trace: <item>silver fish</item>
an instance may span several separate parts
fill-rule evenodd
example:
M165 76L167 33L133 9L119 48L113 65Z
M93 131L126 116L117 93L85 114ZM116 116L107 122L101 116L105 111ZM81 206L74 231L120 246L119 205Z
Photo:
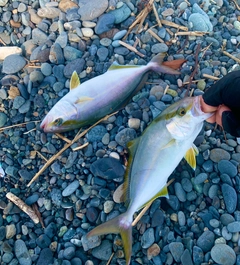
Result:
M129 204L126 212L111 220L98 226L88 233L88 237L95 235L100 235L112 233L120 233L122 238L125 255L126 264L130 263L132 247L132 228L133 214L142 208L148 203L162 196L168 197L167 185L166 184L168 178L184 156L187 161L194 170L196 166L196 161L195 156L198 152L197 148L193 143L202 128L204 120L210 117L213 113L205 113L201 110L199 97L193 98L185 98L171 105L155 118L151 124L146 129L140 137L128 143L129 153L129 161L125 176L125 185L128 196L127 200Z
M45 117L40 126L45 132L62 132L67 131L91 124L109 114L122 108L142 86L146 80L149 72L152 71L159 73L179 74L179 72L162 64L165 53L157 54L146 66L127 65L125 66L113 64L106 73L100 75L81 84L76 73L72 76L70 84L71 89L68 94L58 101Z

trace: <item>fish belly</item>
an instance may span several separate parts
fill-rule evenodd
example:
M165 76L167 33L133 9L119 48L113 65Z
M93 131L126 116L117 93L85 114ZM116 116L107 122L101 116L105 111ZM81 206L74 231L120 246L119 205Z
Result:
M140 209L142 206L156 196L163 188L166 184L168 178L177 166L181 160L184 156L186 152L191 146L196 136L189 138L184 141L174 143L170 146L166 146L171 140L170 134L166 130L162 130L159 134L159 137L151 137L147 139L143 138L137 151L135 155L134 160L131 171L130 190L130 199L131 203L136 210Z

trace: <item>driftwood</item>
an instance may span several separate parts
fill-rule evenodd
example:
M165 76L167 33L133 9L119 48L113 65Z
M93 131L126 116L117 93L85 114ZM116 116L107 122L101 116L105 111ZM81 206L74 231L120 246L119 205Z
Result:
M34 211L31 207L25 204L25 202L24 202L19 198L17 196L10 192L9 191L6 195L6 197L10 200L16 205L32 219L35 224L37 224L39 223L39 219L35 212Z

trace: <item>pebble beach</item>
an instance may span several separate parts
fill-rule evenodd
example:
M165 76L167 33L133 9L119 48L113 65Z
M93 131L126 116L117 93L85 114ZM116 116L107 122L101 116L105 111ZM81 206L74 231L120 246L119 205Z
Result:
M122 185L128 157L127 142L139 136L155 117L171 104L187 95L200 96L217 80L231 71L240 70L240 1L214 0L157 0L148 2L144 0L65 0L61 1L39 0L0 0L0 189L0 264L18 265L95 265L126 264L120 235L111 234L87 239L86 234L94 227L126 211L122 198ZM173 181L168 187L169 199L163 198L156 199L133 229L133 247L131 264L153 265L218 265L240 265L240 139L232 136L213 124L206 122L195 143L199 150L195 172L183 159L168 179ZM85 127L79 132L83 134L75 141L78 130L67 132L60 135L45 133L39 127L41 121L52 107L69 91L70 77L76 70L82 83L105 72L114 61L122 65L146 65L155 54L166 52L165 61L184 59L179 75L174 75L150 73L147 82L125 107L92 128ZM20 205L10 196L21 199Z

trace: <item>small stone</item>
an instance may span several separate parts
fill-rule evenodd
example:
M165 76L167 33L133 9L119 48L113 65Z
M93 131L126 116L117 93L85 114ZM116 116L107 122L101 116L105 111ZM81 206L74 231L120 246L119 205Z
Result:
M229 246L225 244L216 244L211 250L211 256L214 261L219 264L224 265L234 265L236 260L236 255L233 249Z
M174 10L172 8L168 8L162 12L162 15L166 17L169 16L173 15L174 14Z
M177 197L179 200L179 201L184 202L186 201L186 193L179 182L176 182L174 185L175 193Z
M201 173L197 175L194 179L194 183L196 184L200 184L204 182L206 179L207 181L208 175L205 173Z
M16 234L16 226L13 224L9 224L11 225L7 225L6 228L6 239L8 239L13 238Z
M113 198L114 202L119 203L123 202L124 200L124 187L123 183L114 191Z
M240 232L240 222L238 221L234 221L236 222L229 223L227 226L228 231L231 233L233 233Z
M114 206L114 202L109 200L108 200L104 202L104 212L107 214L111 212Z
M36 265L40 265L51 264L53 263L53 254L50 248L45 248L41 250L38 260L36 264Z
M204 259L204 254L201 248L197 246L193 246L193 260L194 264L199 265L203 263Z
M39 8L37 12L37 15L42 18L47 18L51 19L55 18L59 16L61 11L57 8L53 7L42 7L44 8Z
M46 43L48 36L46 33L41 30L37 28L36 28L32 30L32 39L34 44L40 45L44 45Z
M231 223L235 221L234 217L231 215L227 213L225 213L221 215L220 220L223 225L226 226Z
M90 167L91 172L96 176L103 177L101 178L108 179L113 179L122 178L124 174L124 169L123 167L119 161L113 158L109 158L105 157L107 158L101 158L92 163Z
M169 248L171 253L173 257L176 262L180 262L181 261L181 257L184 251L184 247L182 243L180 242L172 242L169 244Z
M109 13L106 13L104 14L98 18L97 24L95 28L95 33L98 34L98 35L108 31L113 28L114 23L115 21L115 17L114 15Z
M101 244L101 240L99 236L92 236L88 238L85 234L81 239L82 244L84 251L89 251L87 250L92 249L100 245Z
M211 231L207 230L205 231L204 231L202 235L198 238L197 242L197 246L201 248L204 252L206 252L210 251L214 244L214 233Z
M69 196L75 192L79 186L80 185L78 180L76 180L72 182L62 191L62 196L65 197Z
M14 246L15 254L18 260L19 264L24 265L32 265L32 262L31 257L24 241L22 240L16 240Z
M193 265L193 263L191 255L188 249L185 249L181 257L181 264L184 265Z
M135 118L131 118L128 120L128 124L129 128L131 128L137 130L139 129L140 125L140 119Z
M164 43L159 43L152 45L151 52L155 54L167 52L168 50L168 46Z
M78 8L78 5L72 1L70 0L62 0L59 2L59 6L57 7L59 7L61 11L65 12L69 9L74 8Z
M160 251L160 247L155 243L153 245L148 248L147 253L148 260L150 260L154 257L159 255Z
M82 33L84 37L92 38L90 37L92 37L94 33L92 29L90 28L81 28Z
M235 189L229 185L225 183L223 184L222 185L222 190L223 198L226 206L227 212L231 214L232 213L236 210L237 202L237 195Z
M222 160L218 162L218 170L219 170L221 174L226 174L230 176L231 177L235 177L237 174L237 167L230 162L231 161L226 160Z
M148 248L154 243L155 239L154 234L154 229L152 228L150 228L146 230L141 238L141 244L142 248Z
M121 7L114 10L109 11L108 13L114 15L115 19L115 24L119 24L125 20L130 16L131 12L130 8L124 3Z
M97 2L94 0L87 0L89 1L83 0L79 0L78 3L80 8L79 8L78 12L81 17L82 22L83 21L85 20L87 21L91 21L98 17L104 13L108 6L108 0L98 0Z
M26 64L26 60L20 55L14 54L8 56L4 59L3 64L2 72L7 74L11 74L19 72Z
M137 134L136 136L136 131L134 129L130 128L126 128L122 130L116 135L115 140L118 144L124 147L126 147L127 143L132 140L136 138Z
M4 113L0 112L0 127L2 127L6 124L8 116L7 118L7 115Z
M92 253L93 257L94 257L100 260L104 261L108 261L112 254L112 243L108 240L103 240L100 246L97 247L92 250Z

